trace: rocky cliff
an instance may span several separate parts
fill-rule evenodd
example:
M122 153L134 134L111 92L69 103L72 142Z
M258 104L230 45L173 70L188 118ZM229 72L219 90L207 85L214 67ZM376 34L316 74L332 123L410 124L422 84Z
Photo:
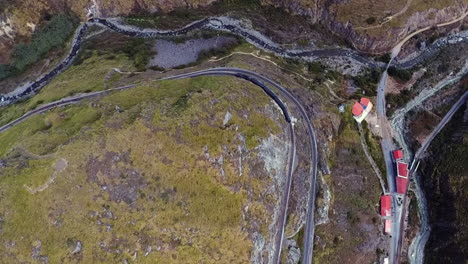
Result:
M284 8L293 13L309 16L314 23L322 23L335 34L347 40L357 49L365 52L378 53L387 52L403 38L416 30L444 23L455 19L467 12L468 4L465 0L433 1L386 1L375 1L352 0L347 1L327 0L263 0L265 3Z
M416 0L379 1L375 4L371 1L359 0L340 1L336 0L260 0L262 4L275 6L286 10L293 14L304 15L314 23L319 23L324 25L335 34L344 38L357 49L365 52L378 53L388 52L397 42L413 31L426 27L454 20L467 12L468 4L465 0L448 0L440 1L430 0L426 1ZM177 8L198 8L212 4L216 0L80 0L76 1L70 0L61 1L55 0L34 1L26 0L7 1L3 0L0 4L0 64L6 64L9 60L13 44L19 41L28 39L39 25L48 19L51 14L62 12L74 13L83 21L90 12L103 17L141 13L169 12ZM228 3L235 2L234 5L243 5L243 0L235 1L229 0ZM220 10L225 13L230 10Z
M196 8L202 6L206 6L215 0L160 0L156 1L150 0L69 0L62 1L54 0L35 1L26 0L18 0L9 2L0 2L0 64L4 64L8 63L14 43L21 41L28 40L39 25L49 20L52 14L59 13L69 13L78 16L82 21L86 20L88 14L92 12L97 15L105 17L122 15L123 16L139 12L146 12L150 13L161 12L168 12L178 8Z
M390 51L397 43L413 32L423 28L432 26L451 21L461 16L466 10L466 5L461 5L449 6L442 9L431 9L418 12L410 15L404 20L400 20L397 25L386 24L364 27L347 22L340 22L339 18L336 14L330 13L326 13L324 21L332 32L348 40L357 50L373 53L382 53Z

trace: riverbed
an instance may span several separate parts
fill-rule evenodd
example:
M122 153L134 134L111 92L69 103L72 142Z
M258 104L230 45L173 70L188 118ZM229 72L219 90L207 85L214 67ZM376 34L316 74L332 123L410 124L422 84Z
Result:
M222 36L216 36L218 37L194 39L191 39L181 43L177 43L176 41L160 39L156 40L153 50L157 53L149 62L149 66L155 66L166 69L189 64L196 62L201 52L215 49L219 49L236 42L237 41L234 37Z

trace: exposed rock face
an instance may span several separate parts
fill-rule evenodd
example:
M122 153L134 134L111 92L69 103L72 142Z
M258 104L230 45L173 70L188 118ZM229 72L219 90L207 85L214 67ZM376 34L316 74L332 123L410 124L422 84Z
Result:
M102 16L128 15L128 14L144 10L150 13L157 12L168 12L181 7L192 8L196 8L201 6L205 6L215 1L213 0L191 0L187 1L181 0L160 0L156 1L152 0L96 0L96 1ZM94 2L93 0L88 2Z
M467 1L461 0L453 0L444 6L436 3L432 4L424 3L429 7L420 11L412 11L412 6L400 16L394 18L392 22L376 29L362 30L357 30L358 25L353 25L353 23L340 15L337 10L340 6L350 2L356 7L356 14L361 15L360 11L363 4L358 0L352 0L344 2L335 0L260 0L263 4L276 6L295 14L309 16L313 23L320 23L324 25L335 34L348 40L356 49L367 52L376 53L388 52L396 43L410 33L422 28L450 21L464 14L468 7ZM70 0L61 1L53 0L38 1L24 0L18 0L13 3L4 4L3 11L0 15L0 64L8 63L13 43L19 39L26 39L33 33L34 29L54 13L61 12L70 12L76 14L82 21L91 13L104 17L122 16L144 12L150 13L159 12L169 12L177 8L198 8L212 4L215 0L82 0L78 1ZM413 3L414 7L419 4Z
M461 16L466 11L466 6L452 6L441 10L433 9L415 13L402 23L402 27L390 27L383 31L381 35L375 36L371 36L364 31L356 31L355 26L350 23L344 23L338 22L334 14L326 13L323 19L329 29L334 33L348 40L357 50L374 53L382 53L390 51L398 42L411 33L419 29L432 26L453 20Z
M301 255L301 252L299 248L294 240L287 240L287 245L289 250L288 253L287 260L287 264L295 264L299 263Z
M17 1L0 5L0 64L8 64L13 43L19 39L24 39L30 37L39 24L49 19L51 14L61 12L72 13L78 16L81 20L85 20L90 11L102 17L123 16L143 11L150 13L159 12L169 12L177 8L196 8L210 4L215 0L110 0L82 0L78 1L72 0L59 1L55 0L36 1L26 0L17 0Z
M82 248L82 246L81 241L77 241L76 246L72 252L70 253L75 254L77 254L81 252Z
M290 12L297 14L309 16L313 21L315 23L319 22L323 17L330 4L334 0L262 0L263 3L271 5L285 9Z
M323 23L330 30L334 33L348 40L356 49L367 52L376 53L388 52L397 42L412 32L419 29L447 22L459 17L466 12L468 6L466 1L453 1L454 4L441 9L432 8L418 12L407 11L393 20L398 20L399 23L395 26L388 26L388 24L377 34L363 30L355 30L358 25L354 25L349 21L343 21L341 17L337 14L336 8L331 8L332 5L336 6L340 5L343 1L331 0L314 0L310 1L302 0L263 0L262 2L283 8L295 14L306 15L310 17L314 23ZM360 8L362 4L356 3L356 14L360 13ZM355 0L344 1L344 2L360 2Z

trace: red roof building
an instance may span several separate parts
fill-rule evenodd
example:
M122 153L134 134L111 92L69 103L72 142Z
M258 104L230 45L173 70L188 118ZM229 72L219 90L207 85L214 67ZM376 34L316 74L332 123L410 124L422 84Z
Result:
M398 160L403 158L403 154L402 150L397 150L393 151L393 153L395 160Z
M369 105L373 105L372 104L368 98L364 98L364 97L360 99L360 101L355 103L352 108L352 113L354 116L358 116L362 115L365 110Z
M358 123L361 123L367 116L371 111L373 107L373 106L372 102L367 98L361 98L359 101L354 103L352 107L352 111L353 117Z
M398 177L402 177L407 178L408 176L408 165L406 163L398 161L397 164L397 173Z
M352 114L355 116L359 116L364 112L364 108L363 107L360 103L357 102L353 105L352 110Z
M407 178L400 177L396 177L396 182L397 192L401 194L406 194L406 191L408 182Z
M390 234L391 232L391 221L392 220L388 219L386 221L385 219L384 226L384 231L386 234Z
M392 201L391 198L393 198L389 195L383 195L385 196L381 196L381 216L391 216Z
M368 98L364 98L364 97L360 99L360 104L364 106L365 109L368 105L369 105L370 101Z

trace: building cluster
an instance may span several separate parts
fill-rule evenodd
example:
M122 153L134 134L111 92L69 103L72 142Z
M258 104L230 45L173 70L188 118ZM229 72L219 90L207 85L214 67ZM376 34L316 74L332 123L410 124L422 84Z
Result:
M393 151L393 156L396 169L395 181L396 185L396 193L387 193L381 197L380 204L381 202L381 209L380 213L384 224L384 233L390 235L392 231L392 224L394 212L394 205L395 201L403 195L403 197L406 193L408 185L408 164L404 162L404 156L402 150L398 149ZM354 103L352 107L352 114L354 119L359 123L360 123L365 119L372 109L373 105L371 101L367 98L362 97L359 101Z
M397 194L401 195L405 195L407 190L408 182L408 164L404 162L404 158L402 150L394 150L393 153L393 157L395 162L396 168L397 173L395 178L396 186L396 190ZM384 223L384 231L386 235L391 233L393 210L394 208L393 203L394 203L392 194L386 194L382 196L380 201L381 207L381 216Z
M403 152L400 150L394 150L393 154L396 164L397 171L396 184L397 193L404 195L406 194L407 187L408 183L408 164L403 161Z

